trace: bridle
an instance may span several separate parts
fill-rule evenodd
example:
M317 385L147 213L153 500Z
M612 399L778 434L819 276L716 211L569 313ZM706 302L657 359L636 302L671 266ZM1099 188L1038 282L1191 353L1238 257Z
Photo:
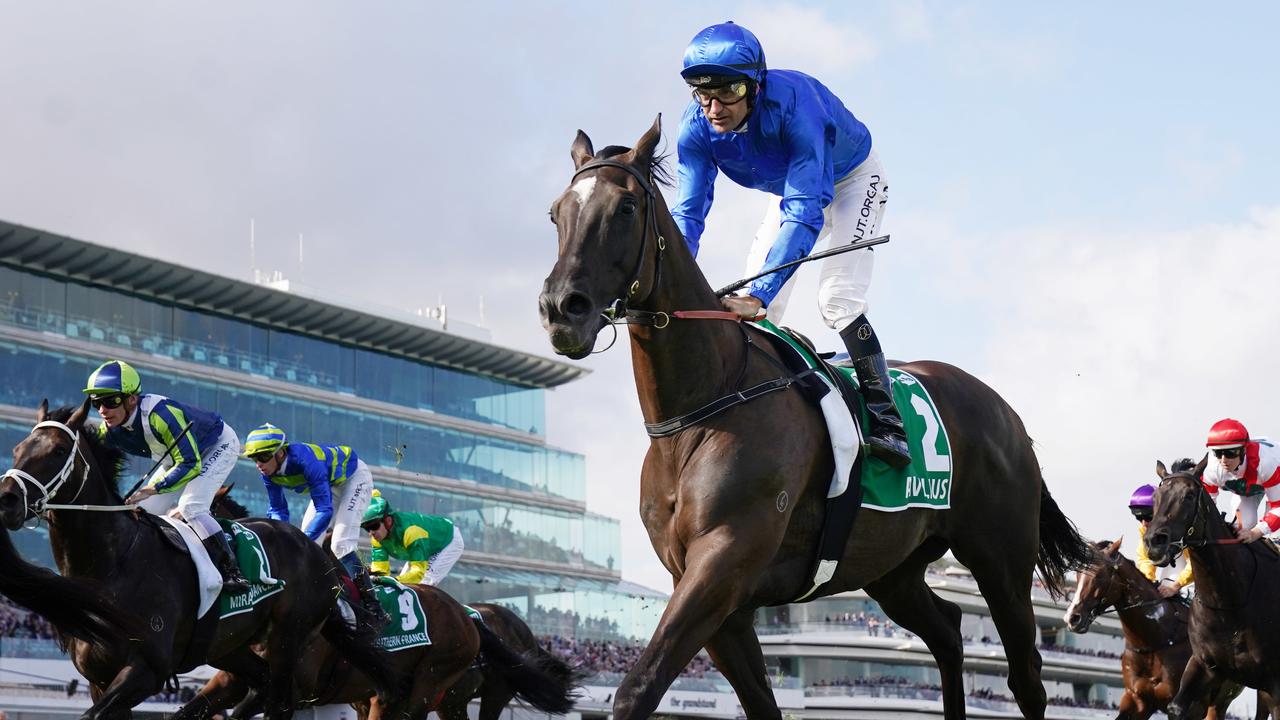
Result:
M62 422L51 420L45 420L36 424L29 435L46 428L55 428L68 434L72 441L72 448L60 471L44 483L25 471L17 468L11 468L0 475L0 480L11 477L22 491L23 503L28 513L27 518L36 517L47 517L47 512L51 510L121 511L134 509L134 505L94 505L49 503L48 501L73 475L77 456L82 460L82 470L79 474L80 484L72 498L73 502L83 492L90 470L90 463L80 444L80 434ZM28 502L28 484L38 490L39 495L34 501Z
M1138 608L1159 606L1169 602L1174 602L1173 598L1158 597L1153 599L1122 605L1111 603L1107 605L1100 602L1087 612L1087 616L1090 624L1100 616L1114 612L1118 613ZM1146 654L1160 651L1187 641L1188 637L1184 634L1180 638L1176 635L1160 645L1148 647L1140 647L1129 644L1126 640L1125 649L1142 654ZM1111 589L1119 573L1119 558L1113 561L1108 560L1105 564L1109 573L1107 581L1099 595L1104 600L1111 595ZM1129 594L1125 591L1121 596L1122 600Z
M601 353L611 348L617 339L616 324L644 325L660 330L669 326L672 320L697 319L729 320L738 323L747 349L756 348L737 313L721 310L644 311L628 308L630 302L642 303L650 297L659 285L666 240L658 228L656 210L656 192L652 179L630 165L612 159L595 159L575 170L571 183L584 173L607 167L620 169L631 175L644 190L646 205L641 235L641 249L625 295L615 298L601 314L614 330L614 337L604 349L594 352ZM712 401L692 412L661 422L644 424L650 437L666 437L680 432L730 408L771 392L786 389L816 371L815 367L794 374L768 353L761 354L783 372L784 376L741 389ZM644 295L637 298L649 246L650 226L655 240L653 279ZM746 354L735 387L740 388L746 375L748 360Z
M656 213L655 191L652 180L630 165L615 160L601 159L590 161L575 171L571 182L584 173L606 167L618 168L628 173L639 183L645 194L646 205L641 236L642 245L631 281L627 286L627 294L614 299L606 308L603 313L606 319L611 323L620 321L636 311L628 311L628 304L633 301L642 302L648 298L658 286L662 265L662 254L666 248L666 238L658 231ZM640 288L640 278L643 271L648 248L651 225L656 239L656 249L654 257L654 279L644 297L635 298Z
M1208 545L1221 545L1240 544L1240 540L1236 538L1221 538L1195 537L1198 529L1203 536L1204 530L1200 527L1203 507L1208 496L1203 487L1196 478L1186 473L1174 473L1166 476L1165 480L1178 476L1190 478L1196 484L1196 492L1194 502L1195 507L1191 517L1181 537L1176 540L1169 540L1170 551L1169 564L1173 563L1185 550L1191 547L1200 547Z

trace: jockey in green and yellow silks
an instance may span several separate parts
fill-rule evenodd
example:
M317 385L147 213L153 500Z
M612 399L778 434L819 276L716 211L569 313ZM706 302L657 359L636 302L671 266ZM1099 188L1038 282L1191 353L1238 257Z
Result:
M226 537L210 513L210 505L216 492L225 482L235 465L239 447L238 437L219 415L157 395L141 392L141 380L136 370L123 361L107 361L91 374L84 389L102 418L98 433L106 444L129 454L161 461L158 470L125 502L136 503L149 512L163 515L177 501L178 510L200 539L223 578L223 592L244 593L249 587L232 554Z
M461 534L452 521L444 517L392 510L388 502L376 490L361 525L372 537L372 572L380 574L390 574L390 558L407 561L396 579L405 584L419 583L436 586L445 578L465 549Z
M244 443L244 456L252 460L260 471L269 499L268 518L288 522L290 515L284 493L287 488L296 492L309 492L311 500L302 520L302 529L313 541L322 542L326 532L332 527L331 550L346 569L361 593L361 602L373 623L381 626L389 620L373 593L371 579L357 552L360 523L373 491L372 473L350 447L288 442L285 431L267 422L251 432Z

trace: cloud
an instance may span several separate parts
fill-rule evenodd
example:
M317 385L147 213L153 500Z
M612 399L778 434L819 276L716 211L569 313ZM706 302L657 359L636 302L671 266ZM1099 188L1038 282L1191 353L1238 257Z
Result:
M827 74L855 72L869 66L879 54L879 46L868 33L853 25L832 20L823 10L788 4L775 5L751 5L741 16L741 23L752 30L763 44L769 67L798 68L809 74L821 77Z
M1246 220L1227 225L1206 225L1174 231L1079 232L1078 228L1048 228L1005 236L987 252L998 307L988 307L991 323L985 378L1021 414L1035 443L1049 486L1070 516L1092 537L1115 537L1131 528L1124 502L1133 487L1153 480L1155 460L1202 455L1204 434L1214 421L1227 416L1240 418L1256 434L1280 433L1280 414L1268 372L1280 348L1280 303L1276 303L1273 274L1280 261L1280 207L1254 209Z
M922 0L901 0L892 4L890 11L890 18L894 31L899 38L907 41L926 42L932 41L934 36L933 23L933 18Z

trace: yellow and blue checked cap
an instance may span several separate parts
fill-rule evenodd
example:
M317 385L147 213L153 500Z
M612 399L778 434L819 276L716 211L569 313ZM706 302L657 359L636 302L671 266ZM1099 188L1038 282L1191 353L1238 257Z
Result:
M82 392L91 395L128 394L139 394L141 388L140 377L134 368L122 361L113 360L100 365L90 376L86 386Z
M265 452L276 452L287 444L287 434L280 428L270 423L265 423L249 433L244 442L242 456L247 457Z

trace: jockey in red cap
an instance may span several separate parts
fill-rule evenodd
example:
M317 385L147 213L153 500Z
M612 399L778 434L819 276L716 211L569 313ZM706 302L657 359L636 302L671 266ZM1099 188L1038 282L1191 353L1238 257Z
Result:
M1221 488L1239 496L1240 524L1236 534L1242 542L1252 542L1266 535L1280 530L1280 450L1268 440L1251 438L1245 426L1237 420L1228 418L1215 423L1210 430L1206 446L1215 455L1207 465L1202 478L1206 488L1216 501ZM1258 498L1265 495L1268 509L1261 519L1258 518Z

